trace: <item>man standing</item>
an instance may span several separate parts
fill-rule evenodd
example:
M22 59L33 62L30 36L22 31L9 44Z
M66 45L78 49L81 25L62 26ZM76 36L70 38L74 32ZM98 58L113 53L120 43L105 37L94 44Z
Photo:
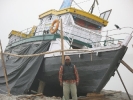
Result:
M72 100L77 100L77 89L76 85L78 85L79 81L78 71L77 70L75 65L71 63L71 60L69 56L65 56L65 64L60 67L59 76L60 85L63 86L63 93L65 100L69 100L69 95L71 91Z

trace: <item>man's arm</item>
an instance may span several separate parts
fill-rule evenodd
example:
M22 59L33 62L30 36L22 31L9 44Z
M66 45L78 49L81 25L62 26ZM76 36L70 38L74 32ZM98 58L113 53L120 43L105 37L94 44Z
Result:
M78 85L79 81L79 77L77 69L75 65L74 66L74 70L76 78L76 82Z
M61 65L59 72L59 80L61 86L62 84L62 79L63 71L63 67Z

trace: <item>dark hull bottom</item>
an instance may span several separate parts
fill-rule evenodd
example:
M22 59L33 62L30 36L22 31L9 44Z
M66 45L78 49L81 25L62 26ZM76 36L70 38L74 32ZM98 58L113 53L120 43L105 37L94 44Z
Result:
M79 59L79 55L75 54L75 55L70 56L73 64L75 64L78 70L80 80L79 84L77 88L78 92L78 95L86 95L86 93L90 93L95 92L97 93L101 91L107 83L111 77L112 76L114 75L115 71L118 67L119 66L119 62L123 57L127 49L126 47L122 47L121 49L112 51L104 52L99 52L97 57L95 52L92 55L92 62L91 59L91 54L81 54ZM38 79L40 79L44 81L45 82L44 95L51 96L55 95L56 96L62 96L62 87L60 87L59 83L58 74L61 63L61 57L53 57L49 58L45 58L42 63L38 74L35 79L33 85L32 83L31 89L36 90L37 90L38 83Z

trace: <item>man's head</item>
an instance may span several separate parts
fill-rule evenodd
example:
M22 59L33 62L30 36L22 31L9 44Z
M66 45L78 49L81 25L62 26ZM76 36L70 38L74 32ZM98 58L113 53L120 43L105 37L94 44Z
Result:
M71 62L71 58L69 56L65 56L65 62L66 64L70 64Z

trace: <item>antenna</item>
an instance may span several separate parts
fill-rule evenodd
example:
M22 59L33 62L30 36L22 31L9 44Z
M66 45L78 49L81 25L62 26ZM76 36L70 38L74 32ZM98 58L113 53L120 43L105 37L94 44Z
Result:
M98 0L94 0L94 1L89 11L90 13L94 13L93 12L95 5L95 3L96 1L97 5L99 5Z
M97 5L99 5L98 0L96 0Z

